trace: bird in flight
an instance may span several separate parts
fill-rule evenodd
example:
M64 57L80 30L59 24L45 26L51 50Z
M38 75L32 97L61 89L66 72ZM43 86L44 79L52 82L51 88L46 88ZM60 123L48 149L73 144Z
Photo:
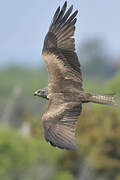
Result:
M73 4L67 11L67 2L65 2L62 8L58 7L54 15L48 32L45 38L44 43L42 54L42 57L46 65L48 71L49 77L49 81L48 86L42 89L35 91L34 95L45 98L50 101L49 102L47 110L42 117L42 121L44 129L44 134L46 141L50 142L51 145L64 149L71 150L76 150L77 146L75 138L75 132L77 121L82 109L82 104L91 102L96 103L110 105L115 105L115 99L114 101L115 94L104 94L106 95L98 94L92 94L84 91L82 84L82 78L81 67L79 62L78 57L75 51L75 41L74 37L76 18L78 11L73 12Z

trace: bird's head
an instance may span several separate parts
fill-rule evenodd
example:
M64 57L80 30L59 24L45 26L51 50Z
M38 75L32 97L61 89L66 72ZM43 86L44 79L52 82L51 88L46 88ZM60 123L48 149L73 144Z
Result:
M38 96L43 98L48 99L47 94L47 92L45 88L41 89L40 89L34 92L34 96Z

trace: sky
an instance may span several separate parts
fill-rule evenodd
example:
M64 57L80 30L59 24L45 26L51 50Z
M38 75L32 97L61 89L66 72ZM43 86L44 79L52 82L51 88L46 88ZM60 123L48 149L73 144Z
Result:
M37 66L42 64L41 57L41 53L45 36L49 27L52 18L56 9L59 5L62 6L65 1L63 0L4 0L0 0L0 66L7 65L13 63L17 64L21 64L29 66ZM84 40L95 37L103 39L108 49L109 53L113 56L120 56L120 0L68 0L68 7L73 4L74 10L78 9L79 11L77 18L75 37L76 39L76 48L78 51L78 47Z

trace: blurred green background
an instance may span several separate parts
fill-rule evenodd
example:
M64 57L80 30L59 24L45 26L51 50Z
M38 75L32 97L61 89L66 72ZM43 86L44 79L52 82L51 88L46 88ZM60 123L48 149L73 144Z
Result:
M78 151L68 151L53 147L45 141L41 118L42 114L45 110L48 102L44 99L33 96L34 91L47 85L48 81L48 75L45 67L41 62L40 53L43 44L43 40L51 20L53 13L58 5L63 5L64 0L40 1L23 1L8 0L0 2L0 18L1 22L0 35L0 180L120 180L120 106L116 107L109 107L104 105L88 104L84 104L81 115L78 120L76 135L78 146ZM120 52L119 39L120 25L119 21L120 13L119 8L120 1L113 2L108 0L104 1L91 1L87 0L81 1L77 1L71 0L68 5L74 4L74 8L79 10L76 32L76 47L82 68L83 80L83 85L86 91L97 93L116 93L116 99L119 104L120 101Z
M72 180L76 179L85 180L119 180L120 178L120 107L110 107L101 105L89 104L83 105L83 110L79 118L77 126L76 136L79 148L77 152L62 150L53 147L44 140L43 130L41 120L41 115L47 105L47 101L41 98L35 97L33 95L34 90L41 88L47 85L48 77L46 70L43 68L27 68L22 66L12 65L0 69L0 179L7 180L31 180L35 179L46 180ZM81 58L86 58L82 64L83 77L84 87L85 89L95 93L116 93L118 97L120 94L120 65L119 60L113 63L115 61L108 61L109 56L105 52L103 44L100 40L92 39L83 43L79 50L81 54Z

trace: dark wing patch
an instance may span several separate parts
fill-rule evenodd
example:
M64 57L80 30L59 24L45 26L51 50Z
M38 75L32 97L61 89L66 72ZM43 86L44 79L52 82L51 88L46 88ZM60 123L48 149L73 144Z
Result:
M74 134L72 131L72 128L68 128L66 125L58 124L53 128L51 129L50 127L47 132L47 134L45 131L45 139L50 142L51 145L55 147L58 147L62 149L72 150L76 150L77 148L77 144L76 146Z
M65 107L63 111L58 111L51 116L51 110L49 111L49 115L43 117L43 121L44 133L46 141L49 141L53 146L58 147L63 149L72 150L76 150L77 148L77 146L75 140L75 130L77 121L81 111L82 107L80 103L78 104L79 103L70 102L70 104L67 104L67 108ZM57 105L56 107L53 108L57 108ZM59 109L59 106L58 107Z
M60 12L60 7L58 7L57 11L56 11L50 26L49 31L46 36L44 43L43 53L45 50L49 50L49 48L53 47L55 48L66 49L70 51L74 51L75 49L74 37L73 39L72 37L74 34L75 28L75 24L77 19L75 18L78 12L77 9L71 16L71 14L73 7L73 6L70 7L66 13L65 12L67 7L67 3L66 1L62 8Z
M57 57L59 57L60 57L60 53L61 55L61 62L62 60L65 65L67 64L67 65L69 69L69 66L79 74L76 75L80 77L78 78L81 79L81 85L82 83L82 74L80 68L80 63L79 63L77 55L75 51L75 41L73 36L74 36L76 19L76 16L78 12L77 10L72 14L71 15L73 7L72 5L66 12L67 4L67 2L65 2L61 10L59 6L58 9L56 11L50 26L49 31L46 36L45 38L43 50L43 59L44 57L44 53L46 57L47 54L53 54ZM47 69L49 64L51 67L53 62L48 62L50 63L47 63ZM49 59L45 58L48 60L46 61L50 61ZM64 61L68 62L65 64ZM56 57L56 62L57 60L58 59ZM49 71L48 69L48 73Z

